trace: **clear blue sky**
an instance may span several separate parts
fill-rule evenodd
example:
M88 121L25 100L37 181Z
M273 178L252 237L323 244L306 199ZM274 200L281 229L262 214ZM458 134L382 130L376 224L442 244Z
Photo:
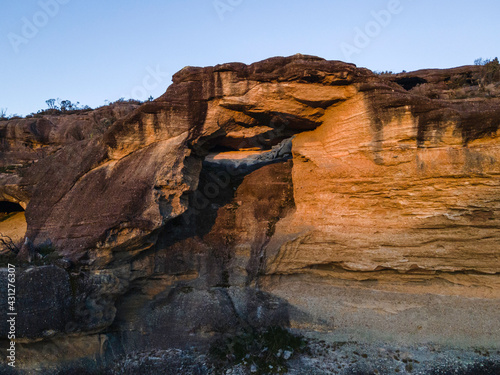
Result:
M105 100L113 101L121 97L161 95L171 82L169 77L186 65L206 66L235 61L250 63L269 57L299 53L317 55L327 59L348 61L373 70L407 71L430 67L442 68L470 64L478 57L491 58L500 55L500 2L496 0L399 0L401 5L390 4L392 0L123 0L3 0L0 7L0 108L7 108L7 113L24 115L45 107L45 100L51 98L67 99L94 107L103 105ZM390 19L375 17L374 12L392 11ZM59 9L40 5L60 1ZM360 30L372 36L356 38ZM26 20L35 28L26 25Z

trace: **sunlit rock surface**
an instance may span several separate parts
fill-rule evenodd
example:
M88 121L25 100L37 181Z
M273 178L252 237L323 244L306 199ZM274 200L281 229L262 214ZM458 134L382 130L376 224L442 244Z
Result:
M88 119L106 110L98 109L82 118L74 117L62 131L65 118L0 122L3 168L14 166L0 176L0 196L25 208L26 235L35 247L48 243L61 258L49 266L19 271L24 280L59 285L52 308L58 314L65 303L73 307L67 312L21 333L31 357L19 359L26 367L92 356L108 360L130 351L206 345L216 336L244 326L286 325L308 335L340 341L457 345L465 349L476 346L498 348L500 295L500 132L500 102L499 98L433 99L406 90L416 78L412 74L387 78L349 64L296 54L287 58L274 58L250 65L235 63L205 68L186 67L174 76L166 94L131 111L113 109L113 121L104 130ZM468 75L475 67L465 67L451 71L422 71L415 76L434 84L446 84L447 75ZM46 287L38 300L19 292L20 303L44 304ZM47 309L29 309L29 319L37 320ZM81 137L70 136L70 129L80 129ZM57 270L60 280L44 275ZM25 259L27 250L24 246L18 258ZM93 303L81 305L87 296Z

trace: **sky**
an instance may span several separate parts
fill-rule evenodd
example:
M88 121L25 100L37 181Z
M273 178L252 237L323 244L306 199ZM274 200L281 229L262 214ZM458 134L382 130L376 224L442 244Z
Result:
M47 107L45 101L51 98L65 99L95 108L123 97L143 100L162 95L171 83L171 76L185 66L210 66L227 62L251 63L275 56L287 56L299 53L319 56L329 60L342 60L376 71L410 71L425 68L443 68L473 64L475 59L500 57L500 2L496 0L342 0L142 0L0 0L0 108L11 114L25 115Z

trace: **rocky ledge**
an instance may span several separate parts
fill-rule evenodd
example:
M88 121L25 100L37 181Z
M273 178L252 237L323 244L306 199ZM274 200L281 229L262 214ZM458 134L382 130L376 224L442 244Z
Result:
M31 372L80 362L103 367L131 352L186 350L193 347L204 350L219 338L249 330L287 327L296 333L330 342L387 343L391 345L444 345L468 351L478 347L499 350L500 266L500 98L495 94L500 84L475 66L382 76L349 64L303 55L273 58L250 65L234 63L204 68L187 67L178 72L164 95L141 105L115 105L72 116L51 116L0 122L0 194L2 211L0 231L23 244L17 257L2 255L8 262L17 264L19 322L18 331L19 366ZM7 337L7 324L0 324L1 337Z

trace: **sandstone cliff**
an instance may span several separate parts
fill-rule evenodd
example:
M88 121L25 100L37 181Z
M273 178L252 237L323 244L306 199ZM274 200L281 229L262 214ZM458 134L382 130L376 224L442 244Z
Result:
M101 359L144 348L166 348L200 343L241 325L283 325L338 341L385 341L498 347L500 294L500 199L500 98L433 96L415 89L418 84L446 85L451 79L473 77L475 66L445 71L425 71L386 77L349 64L301 55L273 58L250 65L234 63L205 68L186 67L173 77L173 82L164 95L137 108L112 108L97 110L81 117L0 122L2 166L10 171L0 175L0 198L25 207L26 236L36 247L49 245L63 260L22 272L20 290L28 291L37 282L51 290L52 302L47 307L45 292L20 298L20 304L29 311L30 323L21 327L27 365L97 356ZM113 121L108 128L99 127L105 111ZM50 311L58 312L39 324L31 324ZM27 259L26 246L18 258Z

